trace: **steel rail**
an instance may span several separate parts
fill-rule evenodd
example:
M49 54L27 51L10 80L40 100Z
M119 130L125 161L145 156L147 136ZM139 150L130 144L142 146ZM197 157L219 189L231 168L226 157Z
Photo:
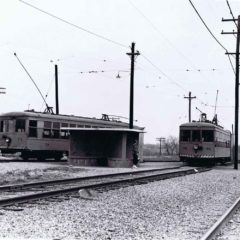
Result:
M16 184L12 185L8 185L0 186L0 191L5 190L9 190L23 188L38 186L51 185L62 183L66 183L81 181L100 178L105 178L118 176L125 175L146 173L151 172L169 170L174 169L178 169L181 167L169 167L167 168L161 168L142 170L132 171L126 172L114 173L106 174L102 174L90 176L73 178L60 179L54 180L42 181L27 183Z
M215 236L220 232L221 228L225 225L235 212L240 206L240 197L239 197L230 208L226 211L210 229L202 236L200 240L209 240L214 239Z
M79 186L71 187L63 189L48 191L44 192L25 195L0 200L0 207L3 207L12 205L20 203L25 203L32 200L39 200L43 198L46 198L59 195L78 191L81 189L86 189L102 187L118 184L127 183L132 183L143 180L155 179L160 180L181 176L189 174L193 174L197 173L195 169L193 168L194 169L181 170L168 173L164 173L152 174L147 176L143 176L129 177L124 179L107 181L98 183L86 184ZM207 171L211 169L201 168L203 169L198 169L198 172Z

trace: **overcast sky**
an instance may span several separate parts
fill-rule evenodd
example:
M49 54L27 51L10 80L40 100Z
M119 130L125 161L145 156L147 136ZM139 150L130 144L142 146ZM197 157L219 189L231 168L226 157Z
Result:
M197 98L192 101L192 119L199 120L199 112L196 107L207 113L209 120L213 118L217 90L219 90L217 105L219 123L229 130L234 122L234 74L224 49L214 40L196 14L188 0L59 0L26 0L26 2L75 25L71 25L52 17L29 6L18 0L0 0L0 59L1 87L6 87L6 94L1 96L1 112L22 111L27 109L44 110L43 101L35 87L14 56L15 51L41 90L43 95L48 95L47 99L48 105L55 107L54 80L54 63L59 65L59 95L60 113L101 118L101 113L129 117L129 106L130 58L126 55L132 42L136 42L136 49L142 54L136 58L135 85L135 97L134 118L137 124L146 128L145 143L155 143L157 137L178 136L178 129L180 124L188 121L188 100L183 98L191 91ZM235 51L236 45L236 38L232 35L221 35L221 30L230 31L236 28L232 22L221 22L222 17L232 18L225 0L191 0L209 27L221 44L231 52ZM229 0L234 16L240 15L240 1ZM80 28L82 28L95 34L90 34ZM231 58L235 67L235 59ZM98 71L93 74L88 71ZM122 78L115 78L119 74Z

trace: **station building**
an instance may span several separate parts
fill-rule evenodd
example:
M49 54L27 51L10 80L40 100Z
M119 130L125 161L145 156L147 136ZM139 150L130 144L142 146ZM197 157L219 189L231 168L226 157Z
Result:
M62 128L70 132L69 155L69 164L73 165L86 166L97 166L120 167L133 167L133 152L134 142L138 144L139 157L140 161L142 160L144 128L138 128L137 129L121 128Z

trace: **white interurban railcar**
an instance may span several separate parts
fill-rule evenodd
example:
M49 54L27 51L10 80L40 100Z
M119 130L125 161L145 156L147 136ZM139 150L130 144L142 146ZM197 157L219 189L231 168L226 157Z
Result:
M206 115L203 115L200 121L187 123L180 125L179 148L179 152L180 160L186 162L191 165L200 163L210 165L214 165L218 162L225 163L231 161L231 132L216 124L213 120L213 122L206 120Z

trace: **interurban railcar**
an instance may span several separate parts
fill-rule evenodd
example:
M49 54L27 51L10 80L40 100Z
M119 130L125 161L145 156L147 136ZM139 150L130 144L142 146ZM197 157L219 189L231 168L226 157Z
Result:
M189 164L200 163L211 165L214 165L218 162L224 163L231 160L231 132L222 128L222 127L218 125L213 122L209 121L204 118L204 119L198 122L193 122L187 123L180 125L180 133L179 150L180 160L189 163Z
M67 130L63 130L60 128L84 128L82 127L91 128L97 128L101 127L108 128L116 127L127 128L129 124L118 121L110 121L108 118L104 120L100 119L63 115L58 115L47 113L43 113L32 111L26 111L22 112L11 112L0 115L0 150L4 153L13 153L20 152L23 159L34 158L42 159L51 158L60 159L64 153L67 153L69 146L69 133Z

